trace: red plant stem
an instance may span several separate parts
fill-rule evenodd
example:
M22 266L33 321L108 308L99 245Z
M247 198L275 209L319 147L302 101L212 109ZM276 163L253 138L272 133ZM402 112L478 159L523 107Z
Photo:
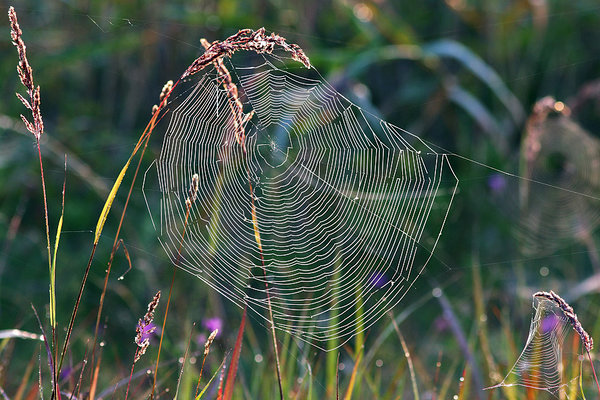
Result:
M597 387L599 395L600 395L600 384L598 380L594 366L592 360L591 356L590 351L586 349L586 350L588 357L592 370L596 385L597 385Z
M130 372L130 376L128 382L126 393L125 400L127 400L130 387L130 385L132 378L135 365L135 359L137 358L137 354L139 350L139 348L137 348L135 353L134 356L134 360L132 364Z
M197 385L195 392L194 398L196 398L198 394L199 389L202 375L206 359L208 354L205 351L202 362L198 380Z
M41 153L39 138L36 142L37 146L40 167L42 187L43 194L44 206L45 225L47 240L47 251L50 269L51 267L51 249L49 231L48 211L47 204L47 200L45 183L44 172Z
M44 206L45 227L47 242L47 253L50 273L52 273L52 267L51 248L49 230L49 224L46 189L44 172L39 137L36 141L39 162L43 196ZM52 339L51 341L54 352L55 367L58 356L58 350L56 345L57 341L55 325L52 328ZM57 367L55 368L53 377L54 383L52 397L54 399L55 393L59 393L58 378L59 376ZM52 287L50 287L50 295L52 301ZM53 281L53 277L51 276L51 282ZM51 314L55 311L51 310ZM53 324L57 324L55 320Z
M158 108L154 113L139 139L133 151L132 156L140 149L142 143L145 141L143 150L141 154L134 174L120 219L108 264L103 289L101 296L96 322L94 340L91 361L91 370L93 370L94 359L98 334L99 326L109 276L116 251L120 232L131 195L136 181L143 157L145 153L151 135L156 125L161 118L159 118L160 111L164 108L170 95L174 89L179 83L181 79L172 86L170 91L165 95Z

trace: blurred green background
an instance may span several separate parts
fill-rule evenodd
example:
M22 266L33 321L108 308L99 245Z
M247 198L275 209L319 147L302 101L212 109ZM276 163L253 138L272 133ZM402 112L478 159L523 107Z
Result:
M144 128L165 80L176 79L203 50L198 39L221 40L243 28L265 28L301 45L319 72L340 92L360 106L438 146L439 151L460 155L449 159L461 183L439 245L425 273L393 313L413 312L400 325L415 362L420 393L426 399L445 385L448 397L459 392L459 379L469 357L451 323L458 323L483 384L489 386L506 375L527 337L533 292L552 289L567 296L592 336L600 338L600 275L595 228L600 220L600 156L598 138L600 123L600 6L597 1L393 1L321 1L241 0L170 2L77 0L73 1L12 1L18 14L36 84L40 84L45 130L42 145L47 181L51 232L57 227L66 153L68 158L65 217L57 267L57 305L59 325L66 327L93 241L93 230L109 189ZM0 164L0 329L39 330L30 306L44 310L48 302L48 279L39 170L34 139L24 129L18 115L26 112L13 93L23 92L15 70L18 55L10 40L7 18L1 35ZM109 283L102 334L105 362L115 366L100 378L103 390L127 375L134 349L135 326L156 290L168 291L172 269L157 240L137 185L121 234L134 265L122 281L116 279L129 268L124 252L118 251ZM176 360L184 352L192 322L197 322L194 337L208 333L202 322L214 317L222 319L224 330L216 345L220 356L233 347L241 313L201 283L180 272L176 279L164 350L166 360ZM378 344L373 343L391 324L386 318L368 332L366 350L373 350L354 398L413 396L403 352L395 332ZM108 258L126 191L122 188L101 239L74 332L72 359L81 360L86 341L91 337ZM265 327L253 325L241 361L239 397L269 398L276 388ZM14 394L29 361L41 351L37 342L12 339L1 347L0 386ZM566 103L571 116L552 116L535 126L534 103L547 95ZM331 374L325 367L326 356L312 349L307 353L314 370L314 394L330 393ZM527 160L526 145L533 136L540 145L534 161ZM514 396L500 391L482 393L474 389L466 398ZM289 391L304 371L301 361L290 371ZM340 387L347 387L352 367L340 371ZM447 304L431 294L441 284ZM351 352L342 350L340 361L352 365ZM155 158L161 147L156 139L147 160ZM584 386L591 384L589 366L584 365ZM214 370L221 360L217 356L209 361ZM529 177L556 187L530 183ZM481 163L517 176L503 175ZM173 374L164 387L177 381Z

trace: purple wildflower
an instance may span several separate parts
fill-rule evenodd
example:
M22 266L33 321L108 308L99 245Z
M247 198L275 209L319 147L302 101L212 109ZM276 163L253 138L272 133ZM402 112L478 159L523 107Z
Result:
M389 281L388 277L383 273L381 272L373 272L370 276L368 280L369 285L377 289L380 289L386 285Z
M552 314L551 314L544 317L541 322L541 330L543 334L547 333L554 330L557 330L559 325L559 319L556 315Z
M59 380L61 381L66 379L70 377L72 374L74 370L72 367L65 367L60 373L60 375Z
M209 332L213 332L215 330L219 330L217 331L222 332L223 322L221 318L217 317L212 317L214 318L209 318L204 320L203 323L203 327L209 331Z
M506 179L505 176L504 176L499 173L495 173L495 174L490 175L487 182L489 188L492 192L494 194L499 194L504 191L507 185Z
M139 329L140 329L141 341L150 340L153 334L155 334L155 329L156 331L157 326L152 322L145 324L141 320L139 321L143 323L138 325Z

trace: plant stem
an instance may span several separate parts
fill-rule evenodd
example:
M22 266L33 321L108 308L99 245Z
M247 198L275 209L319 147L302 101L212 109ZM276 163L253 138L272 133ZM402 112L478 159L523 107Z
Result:
M134 356L134 360L131 367L129 380L128 381L126 393L125 400L127 400L130 387L131 380L132 380L134 368L135 366L135 360L137 357L137 353L138 355L139 348L136 348L136 350Z
M396 321L390 311L389 315L392 321L392 323L400 340L402 348L408 364L410 375L413 393L415 400L419 400L419 393L417 384L416 380L416 376L412 360L409 349Z
M91 266L95 253L97 247L97 243L95 243L92 248L92 250L88 262L77 298L75 304L69 324L63 348L61 353L60 362L58 363L57 374L59 374L62 366L68 345L72 332L76 316L83 292Z
M181 253L188 223L190 212L191 204L186 204L186 213L182 235L182 239L179 247L176 261L174 267L166 308L161 331L161 334L155 368L152 390L150 398L152 400L154 397L155 389L157 378L157 373L162 345L170 303L177 268L181 259Z
M247 170L249 189L251 201L252 213L252 218L255 232L255 236L260 256L265 283L265 287L269 316L270 327L271 331L276 363L276 370L280 396L280 399L283 400L284 398L282 381L281 368L274 321L267 277L266 268L260 237L260 233L256 216L256 209L254 199L254 193L250 178L250 171L248 166ZM247 157L246 149L243 145L244 155Z
M49 288L49 298L50 320L52 332L51 344L53 349L54 364L56 367L56 362L58 354L56 331L56 318L55 314L56 310L55 301L55 271L52 264L51 247L49 231L49 224L46 189L44 172L39 138L37 138L36 142L40 167L40 172L42 187L44 206L45 228L47 243L47 251L49 270L50 283ZM54 368L54 374L53 378L54 382L52 397L59 396L58 391L59 393L58 381L59 373L57 368Z
M596 373L589 350L586 350L587 354L592 370L596 385L597 385L597 387L599 395L600 395L600 384L597 377Z
M97 314L91 360L91 367L92 372L94 363L96 346L98 335L100 322L107 288L108 280L116 251L118 246L120 232L122 227L125 215L137 176L150 138L150 134L148 134L138 162L134 176L129 189L117 229L105 276L103 288L100 299L99 308ZM153 131L155 125L152 121L149 132Z

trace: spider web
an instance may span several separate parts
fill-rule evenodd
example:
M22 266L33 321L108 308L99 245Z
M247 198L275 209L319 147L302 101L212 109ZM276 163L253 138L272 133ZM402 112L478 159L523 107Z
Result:
M563 343L566 336L572 329L570 322L561 309L552 301L538 297L534 297L534 305L535 313L532 318L528 336L525 346L522 352L508 374L500 384L490 387L489 389L505 386L521 386L537 390L545 391L553 397L567 397L566 388L568 384L564 381L562 357Z
M198 278L239 307L246 306L265 319L270 296L275 327L327 351L338 347L362 330L366 330L402 300L427 265L439 240L458 182L445 154L438 154L417 137L367 113L340 94L313 70L290 68L289 61L273 55L244 58L239 66L225 60L237 85L244 110L255 114L245 127L245 151L236 140L236 126L226 94L214 69L186 82L186 87L173 95L163 144L156 165L156 184L151 188L153 173L147 172L143 192L160 241L173 263ZM195 173L198 187L186 222L186 202ZM257 245L253 222L253 199L262 252Z
M521 181L519 190L520 194L520 228L519 237L524 251L529 255L548 254L575 240L589 243L591 235L600 224L600 210L597 198L600 188L600 141L567 116L561 115L544 118L541 122L528 124L522 151L525 177L553 184L587 196L573 196L567 191L550 190L547 186L533 185L527 180Z

